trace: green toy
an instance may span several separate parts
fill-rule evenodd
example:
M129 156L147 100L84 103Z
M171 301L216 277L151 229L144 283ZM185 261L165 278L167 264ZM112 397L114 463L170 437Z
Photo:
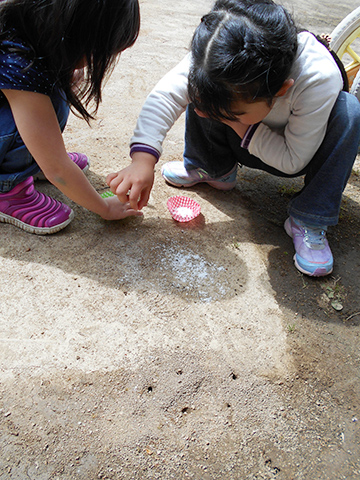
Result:
M103 198L106 198L115 196L111 191L108 191L104 192L101 194L99 195Z

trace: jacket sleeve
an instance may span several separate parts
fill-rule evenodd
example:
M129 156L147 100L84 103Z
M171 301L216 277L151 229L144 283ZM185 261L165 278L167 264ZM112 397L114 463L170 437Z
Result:
M180 63L163 77L157 84L148 96L142 108L132 137L129 145L138 144L148 145L154 148L161 154L162 152L162 144L169 130L180 116L185 110L189 102L187 90L188 80L188 75L191 58L189 53Z

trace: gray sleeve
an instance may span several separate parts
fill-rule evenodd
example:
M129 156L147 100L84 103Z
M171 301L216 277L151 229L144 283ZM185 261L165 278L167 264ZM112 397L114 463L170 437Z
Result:
M188 80L188 75L191 58L189 53L180 63L163 77L157 84L148 96L141 110L130 144L144 144L155 148L161 155L162 151L162 144L168 132L176 121L185 110L189 102L187 90Z

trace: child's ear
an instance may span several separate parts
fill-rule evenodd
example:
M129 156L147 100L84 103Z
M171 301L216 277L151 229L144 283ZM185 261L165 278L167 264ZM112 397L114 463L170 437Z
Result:
M280 89L275 96L278 97L284 96L288 90L288 89L294 85L294 79L287 79L285 81Z

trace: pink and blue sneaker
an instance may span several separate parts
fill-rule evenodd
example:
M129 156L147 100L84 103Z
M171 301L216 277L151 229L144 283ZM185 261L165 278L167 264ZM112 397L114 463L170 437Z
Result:
M234 188L236 184L237 164L229 173L217 178L212 178L207 172L200 168L190 169L192 170L186 170L182 161L175 161L173 162L169 162L163 165L161 169L161 173L167 183L177 187L190 187L200 183L206 183L219 190L230 190Z
M327 227L307 226L290 216L285 222L284 227L287 233L293 240L296 252L294 256L295 267L301 272L310 276L324 276L330 274L333 269L333 256L326 238L326 233Z

